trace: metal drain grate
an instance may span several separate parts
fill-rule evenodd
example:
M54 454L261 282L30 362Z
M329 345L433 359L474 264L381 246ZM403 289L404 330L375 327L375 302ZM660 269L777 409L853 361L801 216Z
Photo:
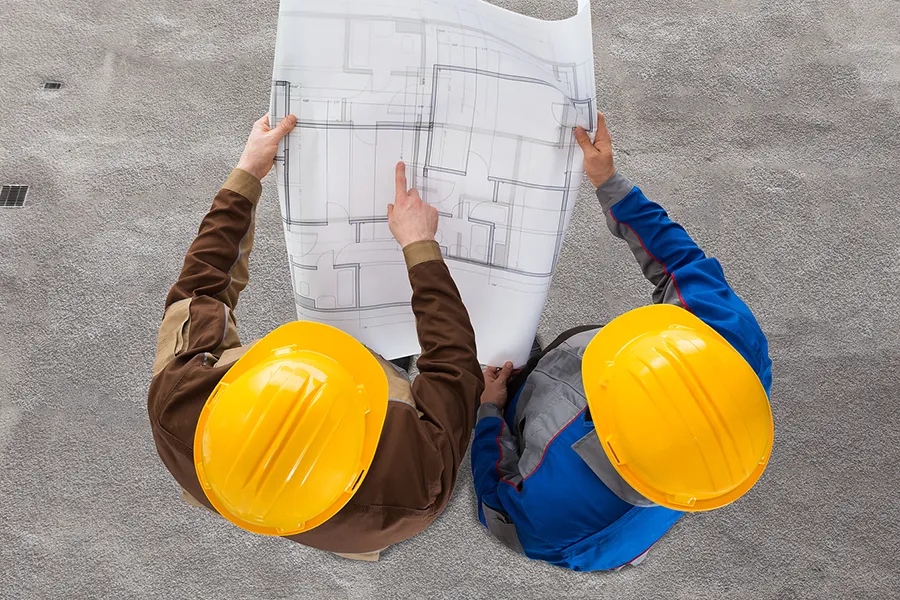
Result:
M50 81L43 83L43 90L60 90L63 84L61 82Z
M11 208L22 207L24 204L28 190L28 186L22 185L5 185L0 188L0 208Z

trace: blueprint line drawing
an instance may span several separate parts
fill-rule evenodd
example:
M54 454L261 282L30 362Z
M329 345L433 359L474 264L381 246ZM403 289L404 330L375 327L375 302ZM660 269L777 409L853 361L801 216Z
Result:
M282 143L276 158L276 175L298 317L338 326L389 359L419 352L407 273L401 249L389 231L386 210L394 195L394 166L400 159L406 163L408 183L440 213L437 240L475 326L480 361L484 363L526 362L581 181L583 156L572 132L575 125L594 132L596 111L589 3L581 0L577 15L564 21L544 22L519 15L477 0L342 0L281 0L270 110L272 124L294 113L298 125Z

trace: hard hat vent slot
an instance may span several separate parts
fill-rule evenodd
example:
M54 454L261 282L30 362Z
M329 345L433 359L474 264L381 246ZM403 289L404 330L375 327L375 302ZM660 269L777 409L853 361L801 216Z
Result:
M622 464L622 462L617 455L612 445L609 441L606 442L607 446L616 464Z
M358 486L362 479L364 472L365 474L365 469L363 469L359 474L350 489L351 492L355 491L357 486Z
M212 402L218 395L226 385L221 383L220 384L216 386L213 392L208 400L208 402Z

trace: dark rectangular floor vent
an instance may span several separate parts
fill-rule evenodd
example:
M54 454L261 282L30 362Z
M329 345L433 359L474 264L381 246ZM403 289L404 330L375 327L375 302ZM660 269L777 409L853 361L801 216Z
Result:
M0 188L0 208L11 208L22 207L24 204L28 190L28 186L22 185L5 185Z
M60 90L63 84L60 82L48 81L43 84L43 90Z

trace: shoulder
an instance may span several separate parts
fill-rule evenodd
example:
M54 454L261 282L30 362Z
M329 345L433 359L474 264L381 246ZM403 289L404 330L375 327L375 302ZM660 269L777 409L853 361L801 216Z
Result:
M188 357L177 357L153 377L148 394L148 412L152 425L183 444L188 448L192 448L194 435L200 414L209 396L227 371L227 366L215 366L214 359L203 354Z
M353 502L358 505L389 506L405 509L427 510L433 507L443 488L444 461L434 438L433 425L420 418L416 408L403 402L390 401L376 454L363 483L354 497Z

